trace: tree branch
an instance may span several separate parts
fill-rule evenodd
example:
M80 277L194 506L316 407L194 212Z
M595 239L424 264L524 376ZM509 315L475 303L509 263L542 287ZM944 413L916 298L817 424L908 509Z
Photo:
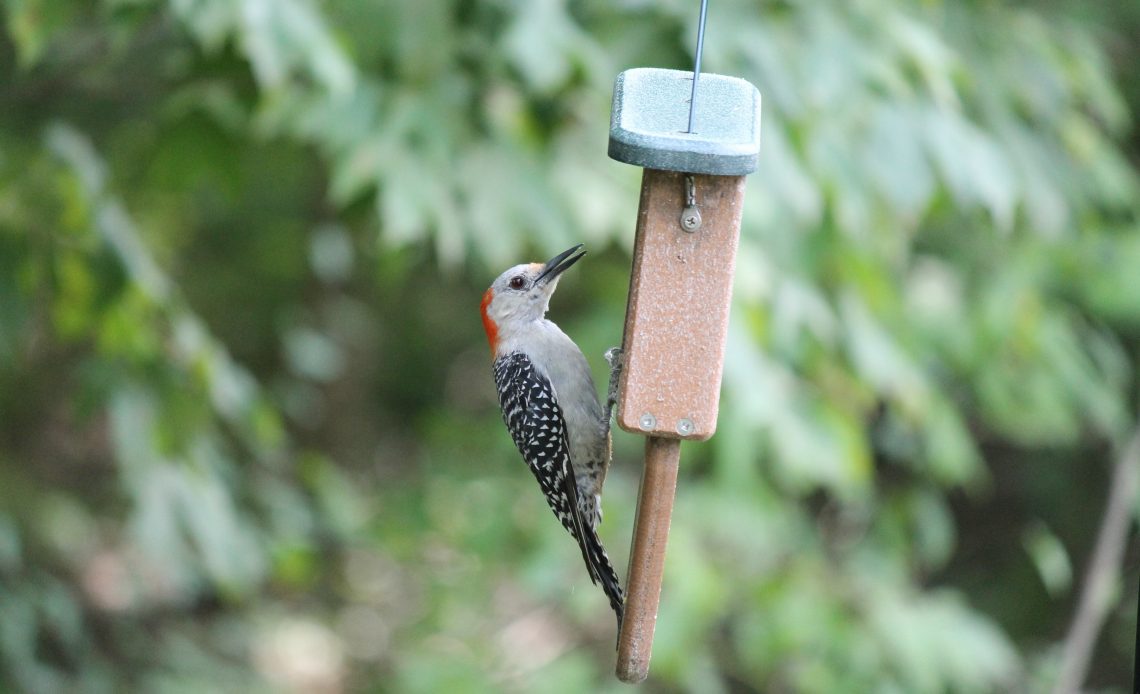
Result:
M1137 428L1117 458L1113 472L1108 500L1092 557L1087 570L1078 605L1064 642L1059 680L1054 689L1054 694L1067 694L1078 691L1086 677L1094 646L1108 611L1113 582L1119 573L1131 520L1131 511L1137 494L1140 478L1140 428Z

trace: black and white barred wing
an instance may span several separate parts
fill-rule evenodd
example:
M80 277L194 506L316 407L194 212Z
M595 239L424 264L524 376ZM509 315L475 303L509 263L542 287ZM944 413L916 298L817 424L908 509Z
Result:
M577 489L564 418L549 380L538 372L526 354L515 353L497 359L494 364L494 375L504 420L518 449L537 480L550 507L563 526L577 541L593 582L601 584L620 623L623 611L623 596L616 574L594 529L582 516L577 497Z

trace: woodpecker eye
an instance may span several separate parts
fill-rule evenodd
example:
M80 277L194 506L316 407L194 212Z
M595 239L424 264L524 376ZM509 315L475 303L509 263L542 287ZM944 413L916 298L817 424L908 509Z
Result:
M526 284L525 278L521 276L515 276L509 280L508 284L511 289L520 290L524 288Z

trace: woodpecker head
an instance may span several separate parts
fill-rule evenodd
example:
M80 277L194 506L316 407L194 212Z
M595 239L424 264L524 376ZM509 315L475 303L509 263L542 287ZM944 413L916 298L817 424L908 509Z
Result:
M497 278L483 295L481 307L483 321L492 352L496 352L500 341L512 335L529 323L543 318L548 308L549 301L563 272L586 254L581 243L542 263L521 264L508 269Z

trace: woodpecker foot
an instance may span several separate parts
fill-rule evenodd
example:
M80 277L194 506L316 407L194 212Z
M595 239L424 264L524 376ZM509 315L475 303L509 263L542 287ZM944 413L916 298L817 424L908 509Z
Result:
M610 367L610 376L607 393L606 408L606 421L609 422L618 399L618 394L620 377L624 364L624 354L622 348L618 347L612 347L603 354Z

